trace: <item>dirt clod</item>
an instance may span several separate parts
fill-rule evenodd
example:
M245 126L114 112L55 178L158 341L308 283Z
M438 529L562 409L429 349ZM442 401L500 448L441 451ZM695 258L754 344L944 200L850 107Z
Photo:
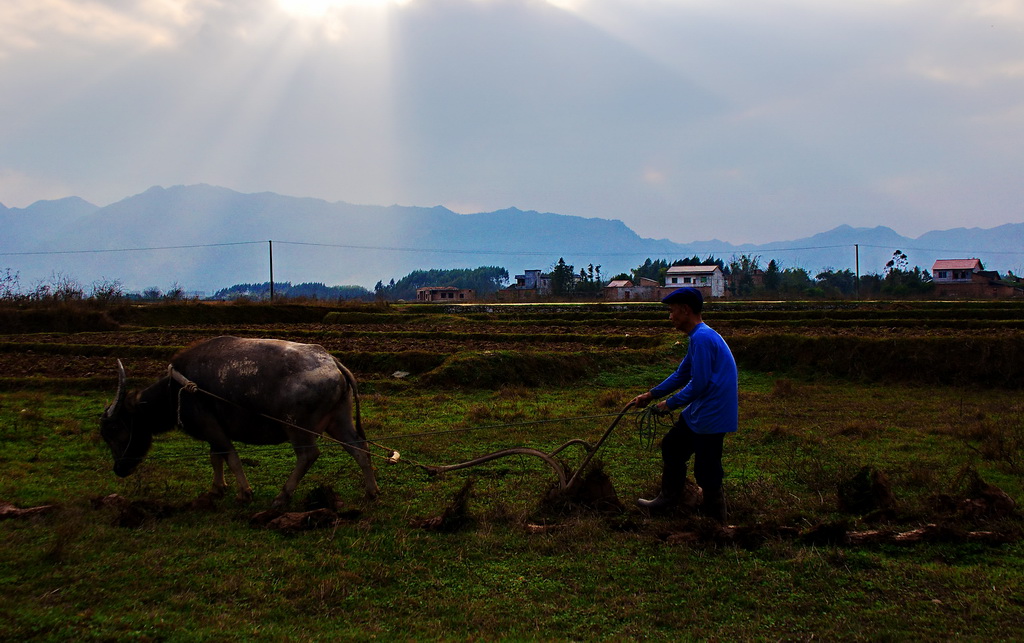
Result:
M892 507L895 502L891 483L885 474L872 466L865 466L852 478L839 484L837 490L838 508L845 513L863 515Z

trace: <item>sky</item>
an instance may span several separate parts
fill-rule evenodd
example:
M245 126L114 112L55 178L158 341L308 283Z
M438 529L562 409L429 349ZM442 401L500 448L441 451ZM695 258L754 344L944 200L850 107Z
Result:
M839 225L886 226L912 238L931 230L1024 223L1024 0L2 0L0 12L0 202L10 208L75 195L102 207L155 186L208 183L244 192L269 192L362 204L444 206L462 214L508 208L621 220L642 236L684 242L716 239L739 244L803 238Z

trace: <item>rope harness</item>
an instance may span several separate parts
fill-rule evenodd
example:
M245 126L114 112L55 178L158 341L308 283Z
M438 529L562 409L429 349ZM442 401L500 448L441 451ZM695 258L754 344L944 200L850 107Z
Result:
M663 434L675 424L675 416L670 412L661 412L656 405L652 404L636 415L635 420L637 433L639 437L642 449L652 450L658 436Z
M348 448L366 453L370 456L384 459L390 462L399 462L400 456L398 451L384 447L364 438L364 442L390 452L388 456L383 456L359 447L352 443L342 441L324 433L316 432L286 420L274 417L258 411L252 411L233 401L201 388L182 374L174 369L173 365L168 365L168 376L182 386L178 393L177 416L178 426L183 426L183 421L181 416L182 400L182 394L186 392L194 394L199 393L241 409L255 414L263 418L302 432L336 443Z

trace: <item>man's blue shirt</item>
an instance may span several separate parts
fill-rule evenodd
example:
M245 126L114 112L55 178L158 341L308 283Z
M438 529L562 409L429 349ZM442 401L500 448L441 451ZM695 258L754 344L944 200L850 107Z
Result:
M650 391L656 400L678 389L676 393L667 399L669 409L683 408L682 417L695 433L706 434L735 432L738 428L738 372L734 358L726 342L719 334L704 323L699 323L689 336L689 343L686 355L675 372Z

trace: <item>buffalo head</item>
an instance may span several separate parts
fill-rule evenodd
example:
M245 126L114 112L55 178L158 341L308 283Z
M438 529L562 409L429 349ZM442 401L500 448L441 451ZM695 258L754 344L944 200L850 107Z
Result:
M122 363L118 359L118 388L114 401L107 407L100 420L100 428L102 437L111 450L114 460L113 472L120 477L126 477L136 469L150 449L153 440L152 431L136 428L137 417L135 396L129 397L126 384L126 373Z

